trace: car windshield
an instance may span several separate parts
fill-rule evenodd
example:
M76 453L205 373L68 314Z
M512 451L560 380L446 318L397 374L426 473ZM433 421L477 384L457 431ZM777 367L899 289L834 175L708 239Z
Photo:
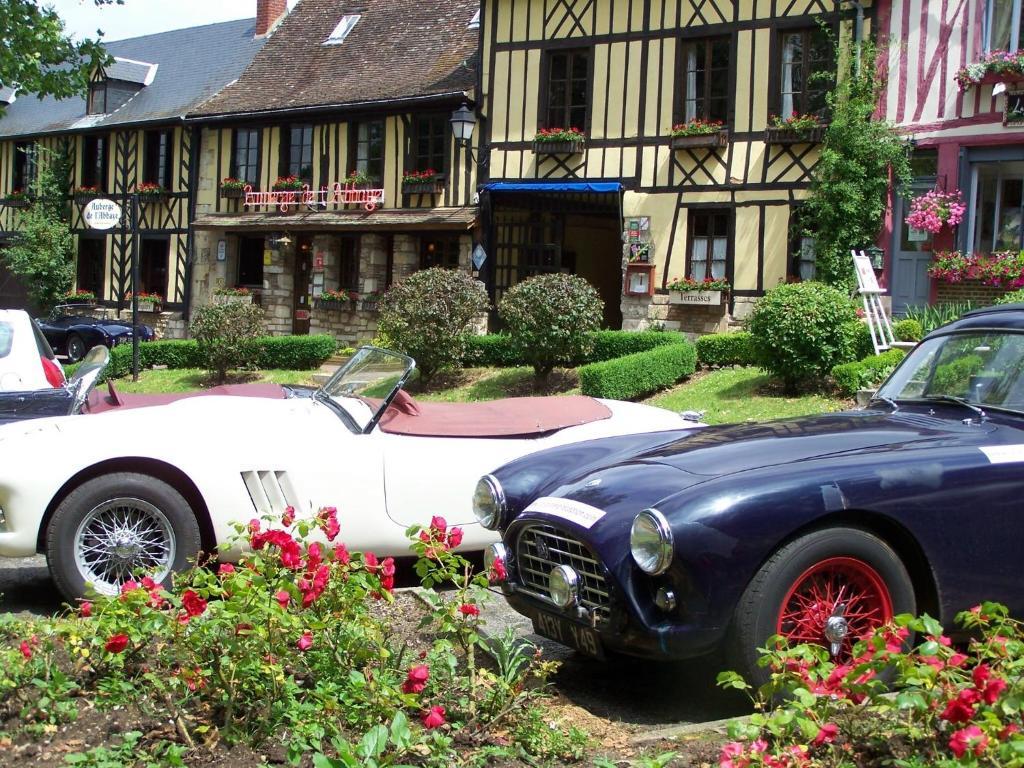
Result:
M1024 412L1024 334L1005 331L974 331L933 337L919 344L877 393L877 397L900 401L954 400L969 405L991 409Z
M318 392L318 399L327 399L331 402L342 407L355 423L360 431L367 432L374 427L387 406L415 368L415 361L407 356L375 347L361 347L349 361L337 370L331 378Z

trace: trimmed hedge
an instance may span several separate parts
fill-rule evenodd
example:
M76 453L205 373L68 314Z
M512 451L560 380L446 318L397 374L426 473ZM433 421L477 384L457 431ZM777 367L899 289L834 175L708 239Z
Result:
M702 366L752 365L756 364L753 347L753 336L748 332L733 332L703 335L696 340L696 348L697 358Z
M582 366L578 370L582 393L589 396L622 400L632 399L647 395L669 386L695 372L697 355L695 348L688 341L674 344L663 345L651 350Z
M576 364L600 362L654 349L661 346L683 342L686 338L678 332L601 330L593 334L594 348L586 358ZM468 367L521 367L529 364L515 354L509 334L489 334L469 337L467 351L463 364Z
M838 365L832 369L831 375L837 386L842 392L850 396L855 395L858 390L876 385L886 378L905 356L905 351L898 349L891 349L879 355L872 355L860 361Z
M264 337L257 341L258 351L256 358L256 366L261 369L280 369L307 370L317 368L333 354L337 346L335 339L328 335ZM170 369L203 368L205 363L195 340L160 340L140 344L140 367L144 369L156 366L165 366ZM110 362L103 379L124 377L132 372L132 345L124 344L111 349Z

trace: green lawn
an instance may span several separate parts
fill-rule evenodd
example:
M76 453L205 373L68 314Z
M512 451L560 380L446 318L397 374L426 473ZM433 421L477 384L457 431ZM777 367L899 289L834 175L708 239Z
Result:
M422 390L416 381L409 389L416 399L450 402L460 402L490 400L506 397L518 397L542 394L580 394L578 379L575 371L570 369L558 369L550 375L546 385L539 391L535 390L533 369L528 367L498 369L472 368L438 374L427 390Z
M142 371L138 382L133 382L131 376L114 380L116 390L131 393L169 393L203 389L213 386L206 372L200 369L157 369ZM272 369L245 373L235 372L229 375L228 383L270 382L284 384L313 385L312 375L316 371L304 371Z
M781 396L781 387L757 368L727 368L699 374L674 388L647 400L649 404L679 411L705 411L704 422L714 424L760 421L840 410L850 406L850 402L840 398L819 394L808 394L797 397Z

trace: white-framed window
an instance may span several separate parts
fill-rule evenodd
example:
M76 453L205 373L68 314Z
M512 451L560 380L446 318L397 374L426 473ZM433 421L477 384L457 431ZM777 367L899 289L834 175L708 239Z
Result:
M344 41L360 19L360 14L348 14L343 16L323 45L331 45L340 44Z
M1022 0L987 0L984 22L984 34L985 48L988 52L1001 50L1016 51L1024 44L1024 30L1022 30Z
M972 171L969 198L968 237L969 251L987 253L1002 251L1020 251L1024 245L1022 225L1024 221L1024 161L975 163Z

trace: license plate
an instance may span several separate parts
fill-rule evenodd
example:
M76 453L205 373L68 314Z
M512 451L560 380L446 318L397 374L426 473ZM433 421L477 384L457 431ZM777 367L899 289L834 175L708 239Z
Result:
M575 649L587 655L603 660L605 656L600 638L596 631L589 627L546 613L537 613L533 620L534 629L536 633Z

